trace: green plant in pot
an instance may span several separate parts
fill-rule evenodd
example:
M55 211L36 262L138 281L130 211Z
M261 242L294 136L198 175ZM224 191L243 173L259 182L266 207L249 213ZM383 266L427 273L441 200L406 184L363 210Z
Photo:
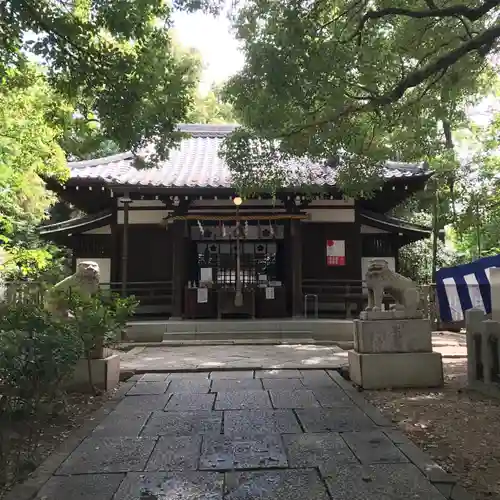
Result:
M74 291L67 294L68 322L74 330L75 334L82 342L84 355L88 363L88 376L91 389L96 392L92 375L92 360L106 357L108 348L119 342L128 320L132 315L138 303L135 297L121 298L117 295L102 290L91 296L84 296Z

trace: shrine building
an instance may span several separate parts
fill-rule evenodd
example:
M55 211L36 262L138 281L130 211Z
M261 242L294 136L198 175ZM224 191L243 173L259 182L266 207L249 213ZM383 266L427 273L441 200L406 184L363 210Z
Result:
M274 199L265 193L252 199L242 199L231 185L229 168L218 154L223 139L235 129L234 125L190 125L178 127L188 135L156 168L138 168L137 158L130 152L97 159L69 163L70 179L63 185L49 178L47 187L87 215L55 224L44 225L40 230L41 236L72 249L74 267L80 260L95 260L100 266L102 283L125 296L133 294L141 301L136 314L146 318L196 319L251 318L279 318L309 316L346 318L364 305L365 295L362 280L369 261L374 258L386 259L392 269L398 269L398 251L404 245L431 236L431 229L385 215L413 194L423 189L432 174L425 163L387 162L383 169L383 182L371 198L354 200L343 196L335 184L335 166L302 163L285 167L291 172L289 186L280 190Z

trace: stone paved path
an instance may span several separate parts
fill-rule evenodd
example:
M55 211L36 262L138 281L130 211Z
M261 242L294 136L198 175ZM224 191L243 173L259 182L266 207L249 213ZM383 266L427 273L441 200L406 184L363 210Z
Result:
M335 369L347 365L347 352L335 346L313 345L283 344L279 345L236 345L192 346L166 347L140 347L121 357L121 370L128 370L155 371L180 370L243 369L282 368L322 368Z
M123 353L121 359L122 370L142 371L193 370L228 369L298 368L337 369L347 365L347 352L336 346L330 345L298 344L282 344L278 345L210 345L138 347L127 353ZM466 357L466 341L464 335L447 332L434 332L433 337L433 348L435 352L439 352L446 358Z
M52 463L53 470L36 497L40 500L286 500L296 498L320 500L441 500L454 497L454 480L435 465L415 446L396 430L349 384L332 370L295 370L227 371L188 373L147 373L128 384L127 393L119 402L71 452ZM45 475L50 468L47 464L41 468ZM24 500L18 492L16 499Z

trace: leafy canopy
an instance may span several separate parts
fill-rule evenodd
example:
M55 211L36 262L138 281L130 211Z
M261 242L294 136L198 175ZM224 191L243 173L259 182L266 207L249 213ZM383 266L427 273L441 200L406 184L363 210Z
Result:
M441 163L448 163L451 158L444 153L452 148L452 130L463 123L465 107L482 94L489 81L491 70L486 55L496 53L500 28L497 17L500 12L500 0L449 3L443 0L412 1L358 0L248 0L236 14L234 21L237 38L241 41L246 58L244 69L229 81L225 91L246 127L226 145L226 159L242 182L258 182L261 169L291 154L327 159L340 155L340 182L347 191L359 192L369 186L381 160L397 157L403 160L418 160L442 154ZM248 173L256 164L257 176ZM250 167L243 160L251 156Z
M204 0L179 0L172 5L162 0L5 0L0 6L2 25L0 32L0 75L23 64L27 57L35 57L44 64L50 84L74 106L76 112L86 121L98 121L105 136L116 143L121 150L137 149L146 143L154 143L160 156L164 155L176 140L175 125L184 120L193 102L198 73L198 63L189 54L177 48L170 35L170 18L174 8L213 11L217 9L217 1L208 3Z

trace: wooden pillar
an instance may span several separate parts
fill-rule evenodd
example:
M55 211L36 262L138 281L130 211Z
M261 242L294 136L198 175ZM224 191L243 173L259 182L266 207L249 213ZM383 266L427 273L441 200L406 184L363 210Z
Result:
M172 315L170 319L180 319L183 315L183 303L186 274L187 255L186 234L186 220L179 220L174 222L169 230L171 232L173 243L172 263L173 267L172 271L173 287Z
M110 223L110 242L111 252L110 275L110 282L114 285L119 280L120 268L120 236L119 227L117 223L117 206L115 206L113 210L113 214L112 219ZM113 285L110 289L114 290Z
M121 296L126 297L127 285L128 257L128 246L129 212L129 205L131 201L127 194L121 199L123 203L123 224L122 241L121 284Z
M301 220L290 220L290 239L289 243L291 252L291 271L292 277L291 281L292 285L292 317L298 317L303 315L302 275L302 247L301 224Z

